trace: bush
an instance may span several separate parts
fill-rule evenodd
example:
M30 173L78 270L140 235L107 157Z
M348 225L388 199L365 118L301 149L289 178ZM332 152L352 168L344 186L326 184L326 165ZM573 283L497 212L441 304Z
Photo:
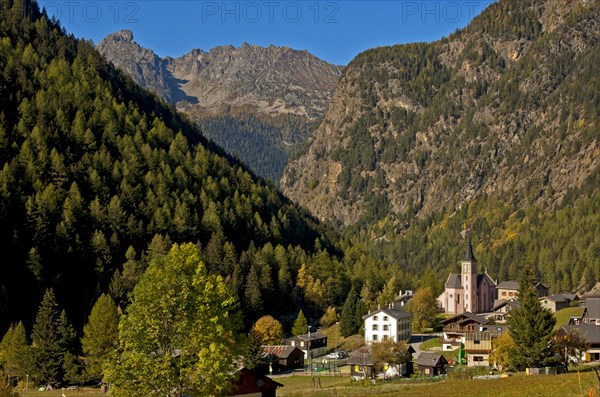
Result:
M0 372L0 397L19 397L19 396L18 392L16 392L13 386L8 380L5 374Z
M483 375L487 375L490 369L486 366L470 367L462 366L458 366L448 371L447 378L453 380L458 380L471 379L475 376Z

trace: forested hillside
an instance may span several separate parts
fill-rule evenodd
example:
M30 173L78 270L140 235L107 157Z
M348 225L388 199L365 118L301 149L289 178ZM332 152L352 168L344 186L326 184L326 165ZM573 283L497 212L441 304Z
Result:
M262 313L287 313L304 304L304 294L299 290L296 299L276 299L290 296L301 264L309 256L337 252L323 228L301 209L286 199L270 184L258 178L203 137L197 127L142 89L104 60L91 44L67 35L60 26L43 15L35 2L2 0L0 4L0 240L2 244L2 276L0 280L0 327L3 331L8 322L23 320L29 327L46 288L53 287L59 304L78 327L82 325L100 293L109 292L123 307L128 302L128 294L151 258L166 253L172 243L190 241L202 247L209 270L224 275L243 303L243 311L249 324ZM343 299L343 291L337 290L336 302Z
M544 209L559 208L569 188L584 186L600 164L598 69L600 26L599 1L530 1L502 0L492 4L467 27L440 41L376 48L358 55L344 71L324 120L312 138L306 153L290 163L281 182L284 192L318 216L344 226L372 223L390 213L405 219L420 218L446 210L450 213L478 197L489 196L523 208L534 204Z
M197 49L177 58L159 57L152 50L143 47L135 41L131 31L125 30L108 35L96 47L110 62L129 75L137 83L172 104L198 122L205 135L247 164L256 174L270 179L277 184L291 155L300 149L325 113L334 88L342 69L317 58L306 51L300 51L284 47L270 46L266 48L245 43L241 47L225 46L216 47L207 52Z
M529 1L501 0L490 5L465 28L440 41L376 48L358 55L345 70L323 122L309 141L306 152L290 163L281 182L282 190L321 218L342 226L349 241L389 264L389 276L403 272L427 275L439 292L449 272L459 272L458 262L464 248L459 232L470 225L480 266L498 280L515 279L519 268L526 262L536 266L539 278L550 285L553 292L589 290L600 277L600 243L596 232L600 227L598 208L600 204L600 70L600 1Z

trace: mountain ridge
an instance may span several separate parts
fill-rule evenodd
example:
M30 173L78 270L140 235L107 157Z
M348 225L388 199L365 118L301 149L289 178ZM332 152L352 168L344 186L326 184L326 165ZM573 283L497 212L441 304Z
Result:
M570 187L582 185L599 165L598 157L600 146L597 137L598 114L594 89L599 27L597 15L598 2L579 1L566 3L552 0L541 2L503 0L489 6L465 28L440 41L375 48L361 53L345 69L323 122L310 138L307 151L288 165L280 183L285 193L321 219L346 227L363 220L369 222L391 214L406 219L413 215L423 217L447 208L459 208L480 195L491 195L524 205L537 204L550 208L558 204Z

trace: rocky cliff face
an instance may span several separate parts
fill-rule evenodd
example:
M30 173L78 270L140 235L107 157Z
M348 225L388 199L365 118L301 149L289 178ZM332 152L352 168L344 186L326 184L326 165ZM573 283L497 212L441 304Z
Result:
M600 25L598 1L530 1L502 0L491 5L465 29L437 42L378 48L362 53L345 69L323 122L312 137L307 152L289 164L281 181L284 192L322 218L347 227L363 219L371 221L387 214L426 216L442 209L457 208L480 195L494 196L521 205L538 204L549 208L559 202L569 188L581 186L600 166L598 75Z
M312 119L321 118L327 109L331 94L342 71L341 67L329 64L307 52L288 48L271 46L267 48L246 44L238 48L231 46L216 47L207 52L195 49L179 58L160 58L152 51L142 47L134 41L132 32L125 30L108 36L98 44L98 50L109 60L132 77L138 84L153 91L170 103L186 101L185 109L195 113L205 110L216 110L225 106L250 107L261 113L274 114L293 114Z

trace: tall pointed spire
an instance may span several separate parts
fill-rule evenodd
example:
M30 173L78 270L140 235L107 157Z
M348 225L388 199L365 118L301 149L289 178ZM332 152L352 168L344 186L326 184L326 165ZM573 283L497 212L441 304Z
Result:
M476 258L474 256L471 241L471 236L469 231L467 231L467 243L465 255L463 259L463 262L477 262Z

